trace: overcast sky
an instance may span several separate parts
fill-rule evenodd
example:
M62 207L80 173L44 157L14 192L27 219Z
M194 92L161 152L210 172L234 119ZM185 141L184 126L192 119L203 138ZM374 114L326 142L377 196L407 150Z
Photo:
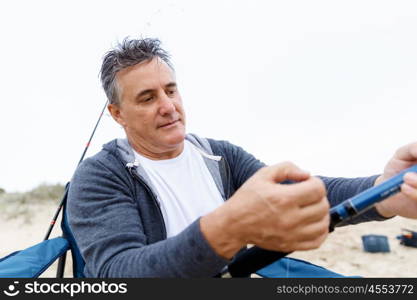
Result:
M41 183L64 183L70 179L106 99L101 88L98 75L103 55L118 41L127 36L159 37L172 56L188 119L187 130L203 136L228 140L244 148L268 164L289 160L314 174L349 177L366 176L382 172L385 164L399 146L417 140L417 1L259 1L38 1L0 1L0 77L2 114L0 120L2 143L0 161L0 186L8 191L22 191L30 189ZM105 142L125 134L106 113L88 155L96 153Z

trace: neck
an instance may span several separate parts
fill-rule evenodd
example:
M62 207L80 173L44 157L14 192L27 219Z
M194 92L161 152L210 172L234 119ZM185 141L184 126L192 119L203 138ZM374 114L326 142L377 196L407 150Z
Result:
M149 159L154 160L163 160L170 159L174 158L178 156L182 153L184 146L184 141L181 142L181 143L169 148L163 149L158 149L155 147L149 146L147 147L134 142L134 141L129 140L129 142L133 149L139 154Z

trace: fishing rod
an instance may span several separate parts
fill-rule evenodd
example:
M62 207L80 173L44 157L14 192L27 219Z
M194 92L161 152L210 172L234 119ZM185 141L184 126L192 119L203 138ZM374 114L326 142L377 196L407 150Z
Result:
M413 166L404 170L388 180L374 187L368 189L351 198L348 199L330 209L330 219L329 232L332 232L336 226L344 222L348 221L371 208L377 203L401 191L401 186L405 173L410 172L417 172L417 165ZM251 274L263 268L277 260L288 255L289 253L267 250L255 246L237 255L231 263L221 272L220 276L225 278L232 277L247 277Z
M69 183L67 183L64 193L56 211L50 223L49 227L45 236L44 241L49 239L50 235L58 217L64 205L65 205L68 194L69 187ZM88 141L85 147L77 166L82 162L85 156L90 145L97 128L103 115L109 101L107 100L101 112ZM66 252L60 256L58 263L57 270L57 278L62 278L64 271L66 259Z

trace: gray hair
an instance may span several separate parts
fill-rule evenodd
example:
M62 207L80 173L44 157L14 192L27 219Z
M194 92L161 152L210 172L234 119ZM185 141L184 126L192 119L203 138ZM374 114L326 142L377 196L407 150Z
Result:
M169 53L160 47L161 43L159 39L148 38L134 39L125 38L122 42L118 44L115 48L105 54L100 73L100 77L102 85L110 104L120 104L120 97L117 85L116 76L119 71L127 67L132 66L145 61L149 61L157 57L164 61L173 71L174 69L169 59L170 57Z

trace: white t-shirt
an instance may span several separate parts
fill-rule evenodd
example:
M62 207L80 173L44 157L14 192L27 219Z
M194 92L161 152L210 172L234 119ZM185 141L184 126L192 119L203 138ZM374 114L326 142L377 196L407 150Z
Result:
M199 217L208 213L224 203L221 195L204 161L201 153L197 150L193 144L186 140L184 142L184 148L181 154L175 158L164 160L151 160L135 152L135 157L143 167L152 183L156 189L156 193L161 205L161 209L165 223L168 237L174 236L183 230Z

